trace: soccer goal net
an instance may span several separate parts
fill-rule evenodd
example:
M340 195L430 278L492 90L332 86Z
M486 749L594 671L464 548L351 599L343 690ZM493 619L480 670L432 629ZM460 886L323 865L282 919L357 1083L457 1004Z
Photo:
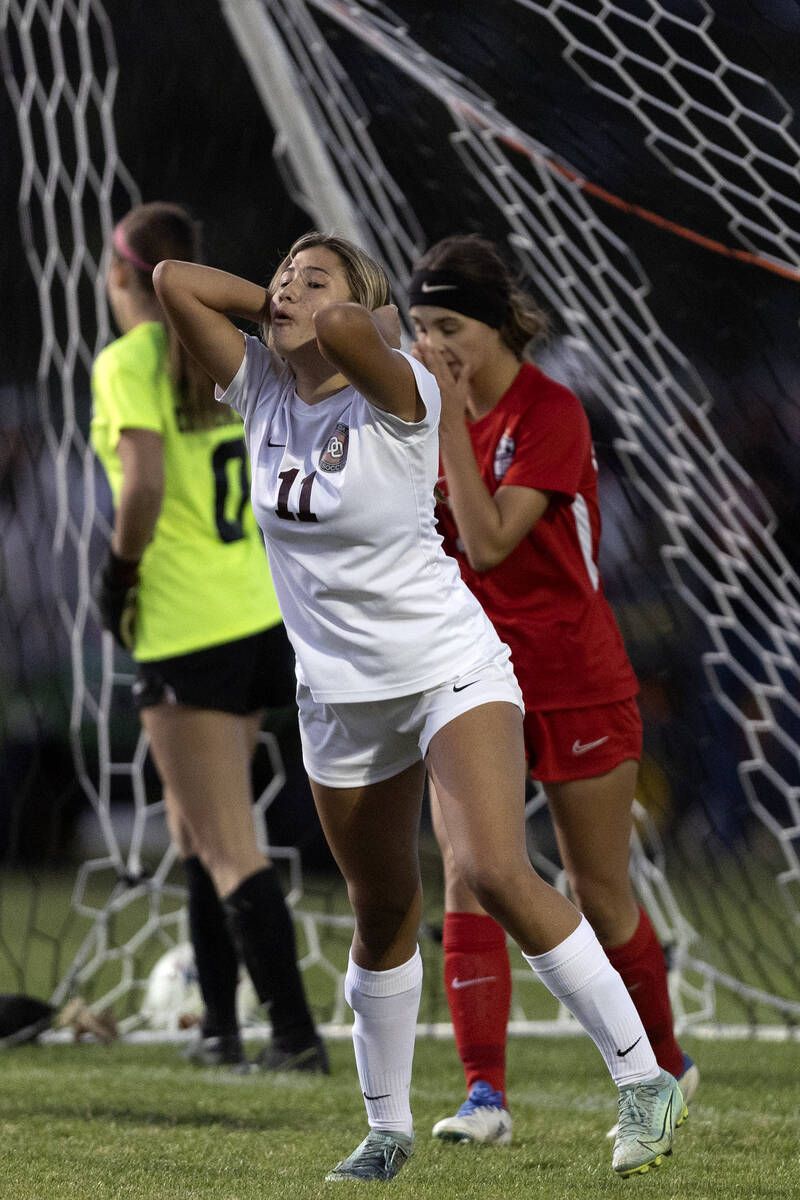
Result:
M126 1029L140 1024L148 973L163 951L185 940L182 884L167 840L158 789L128 696L132 665L96 629L89 600L92 575L109 528L108 500L87 442L90 362L112 335L105 299L103 249L115 219L140 198L194 199L198 215L229 224L214 265L264 275L292 238L313 223L354 236L384 262L400 299L415 254L448 232L478 231L498 240L554 318L555 335L539 361L579 394L590 415L600 463L606 587L640 680L645 739L633 848L634 882L670 955L673 1003L680 1028L789 1032L800 1015L800 588L795 541L798 361L790 356L800 281L800 188L792 90L800 24L790 4L716 15L704 0L463 1L457 5L290 0L232 0L194 5L190 24L149 5L0 1L0 53L16 138L7 158L16 167L21 253L9 265L22 319L37 332L36 359L13 346L15 369L2 382L2 608L0 968L14 987L63 1001L76 992L118 1009ZM346 1020L341 984L350 927L342 886L287 840L271 852L283 863L311 992L324 1022ZM422 1020L444 1021L438 929L442 905L432 853ZM279 730L264 734L258 828L291 792ZM515 1029L567 1028L527 971L515 975ZM531 856L544 875L563 885L541 790L533 788L528 806ZM154 83L155 61L167 63L162 97ZM185 105L200 109L202 134L190 124ZM159 141L136 143L148 121Z

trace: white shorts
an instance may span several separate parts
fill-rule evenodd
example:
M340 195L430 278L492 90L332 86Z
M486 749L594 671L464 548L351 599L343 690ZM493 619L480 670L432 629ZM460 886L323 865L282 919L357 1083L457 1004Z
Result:
M516 705L524 715L523 698L506 651L504 659L497 658L441 685L411 695L371 701L326 703L315 702L308 687L298 683L297 696L304 764L311 780L335 788L350 788L378 782L393 776L425 758L432 737L454 718L471 709L490 702L506 702Z

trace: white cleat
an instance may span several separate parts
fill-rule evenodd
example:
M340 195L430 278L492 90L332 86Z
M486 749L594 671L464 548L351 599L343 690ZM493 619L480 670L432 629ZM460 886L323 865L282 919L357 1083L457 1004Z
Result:
M440 1120L433 1128L432 1136L438 1139L458 1143L470 1143L508 1145L512 1138L512 1122L510 1114L503 1106L501 1092L493 1090L485 1081L475 1081L467 1099L454 1116Z

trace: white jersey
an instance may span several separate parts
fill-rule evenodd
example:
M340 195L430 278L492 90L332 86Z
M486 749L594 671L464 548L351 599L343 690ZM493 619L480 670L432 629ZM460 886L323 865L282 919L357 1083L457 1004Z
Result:
M351 385L311 406L297 396L293 373L257 339L247 336L245 358L226 391L217 397L242 415L252 468L252 507L264 535L274 587L297 660L297 675L318 702L347 702L409 695L460 677L478 665L509 654L476 600L462 581L456 561L444 553L435 523L433 492L438 473L439 391L432 373L408 356L426 412L423 420L409 423L372 405Z

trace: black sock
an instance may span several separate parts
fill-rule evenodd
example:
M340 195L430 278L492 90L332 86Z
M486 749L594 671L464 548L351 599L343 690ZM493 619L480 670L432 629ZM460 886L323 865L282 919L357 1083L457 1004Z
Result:
M272 1027L273 1042L281 1049L301 1049L315 1042L316 1035L313 1019L309 1011L296 956L296 947L293 923L274 867L265 867L245 879L224 901L224 906L257 995L267 1009Z
M205 1007L202 1030L204 1036L221 1036L238 1032L236 994L239 967L237 954L223 907L210 876L199 858L194 856L184 860L188 892L189 925L200 989Z

